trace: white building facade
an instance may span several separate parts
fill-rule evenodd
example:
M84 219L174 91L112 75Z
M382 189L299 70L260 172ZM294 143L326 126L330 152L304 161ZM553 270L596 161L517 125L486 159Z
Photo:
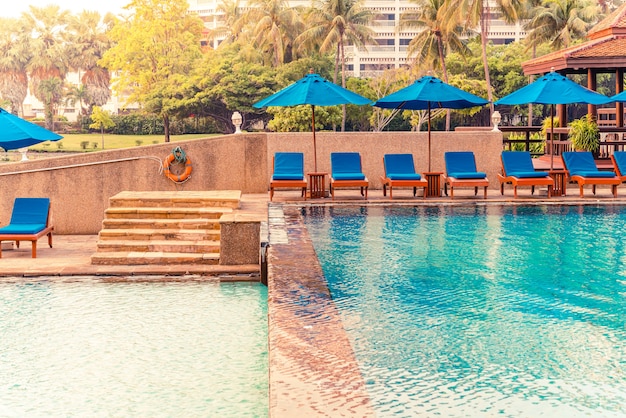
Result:
M399 68L410 64L410 60L407 56L407 48L409 43L419 32L415 30L399 31L398 26L401 14L416 8L416 4L407 0L365 0L364 7L371 10L376 17L370 26L375 33L376 45L371 45L366 48L357 48L350 46L345 48L347 70L351 76L366 77L373 76L387 69ZM508 24L501 19L496 9L492 6L491 13L491 19L488 37L494 44L506 44L523 39L526 34L520 24ZM190 10L198 14L203 20L208 30L216 29L224 20L224 15L217 10L221 0L189 0ZM309 7L312 2L304 0L290 0L289 5L293 7L299 6ZM242 0L240 4L242 8L246 8L246 1ZM216 47L222 39L216 39L213 46Z

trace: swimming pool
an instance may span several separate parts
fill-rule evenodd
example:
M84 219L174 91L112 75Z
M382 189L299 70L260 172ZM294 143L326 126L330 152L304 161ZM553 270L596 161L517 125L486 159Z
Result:
M626 214L626 208L615 206L488 206L350 207L303 208L302 214L373 403L377 416L436 416L457 417L502 415L516 417L593 416L614 417L626 415Z
M108 283L86 281L70 283L41 282L27 283L0 283L0 417L210 417L262 417L268 415L267 338L267 288L259 283Z

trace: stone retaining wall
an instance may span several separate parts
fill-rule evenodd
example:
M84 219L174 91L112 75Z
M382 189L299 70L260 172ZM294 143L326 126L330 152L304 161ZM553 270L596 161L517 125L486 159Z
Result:
M313 171L313 141L310 133L247 133L113 150L47 158L31 161L0 164L0 225L8 224L14 197L51 197L55 231L59 234L96 234L100 231L105 209L109 206L108 198L122 191L221 190L240 190L244 193L266 193L272 172L272 157L276 151L304 151L306 171ZM364 171L370 180L372 189L382 188L379 178L383 173L382 156L386 153L413 153L418 171L427 171L427 132L341 133L322 132L316 134L318 171L330 171L330 151L354 151L362 153ZM431 137L432 171L444 171L443 154L446 150L475 151L478 167L487 172L492 188L497 187L496 175L500 166L499 158L502 147L502 134L489 132L433 132ZM176 145L182 147L193 162L193 172L189 181L181 185L175 184L160 173L161 163Z

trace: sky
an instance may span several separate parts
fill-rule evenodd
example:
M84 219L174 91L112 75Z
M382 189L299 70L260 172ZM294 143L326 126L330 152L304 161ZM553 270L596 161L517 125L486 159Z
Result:
M84 10L92 10L97 11L102 15L111 12L115 14L122 12L122 7L129 3L131 0L100 0L96 1L76 0L3 0L0 9L0 17L8 17L15 18L19 17L21 13L29 10L29 4L38 7L44 7L48 5L53 4L60 6L64 10L68 10L73 13L79 13Z

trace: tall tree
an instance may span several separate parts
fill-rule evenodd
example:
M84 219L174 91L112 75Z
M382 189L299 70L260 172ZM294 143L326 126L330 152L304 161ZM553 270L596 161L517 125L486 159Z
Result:
M68 19L69 63L72 70L82 73L80 80L86 93L84 98L90 108L94 106L103 106L111 96L109 71L97 63L111 46L111 42L107 34L114 22L113 15L107 15L103 20L98 12L84 11Z
M41 80L37 85L37 89L34 93L44 105L44 113L46 121L50 121L49 129L54 131L54 116L57 112L58 106L60 104L64 94L64 83L59 77L52 77Z
M526 41L530 47L535 47L547 42L553 50L557 50L569 47L577 41L583 39L593 24L597 22L600 9L597 3L589 0L546 0L540 5L532 9L530 13L531 17L525 26L528 33Z
M407 49L407 56L415 57L419 64L427 70L434 70L440 66L444 81L448 84L448 74L445 59L448 51L458 53L463 56L471 53L461 37L469 35L461 24L453 25L444 22L442 10L446 0L427 0L419 2L419 7L413 10L406 10L400 17L399 29L411 28L422 29L410 42ZM450 130L450 112L449 109L446 113L446 130Z
M119 91L130 91L128 102L141 104L149 112L159 115L164 122L165 142L170 142L170 116L180 99L178 90L200 56L200 42L203 26L202 21L195 15L188 13L188 4L186 0L132 0L126 7L133 12L127 20L118 20L110 32L110 37L116 44L105 53L99 64L111 71L120 71L119 81L114 87Z
M364 8L361 0L316 0L313 7L308 14L308 28L295 40L309 47L319 45L320 53L328 53L336 49L334 80L336 84L339 66L341 65L342 87L346 87L345 57L345 45L350 44L356 47L365 47L365 45L375 43L373 30L369 26L374 16L371 10ZM342 122L342 131L345 131L346 109L344 104Z
M287 0L250 0L249 4L250 8L242 18L242 22L251 25L255 45L259 48L269 57L269 61L273 67L277 67L282 64L290 62L293 58L293 48L294 40L299 33L303 30L303 24L297 9L289 7Z
M62 11L59 6L52 5L41 8L30 6L29 12L23 14L22 18L28 33L31 38L31 47L32 57L28 65L31 82L31 90L37 99L46 104L50 99L51 91L56 91L56 86L64 83L69 67L67 44L64 35L69 15L69 11ZM46 126L52 130L54 114L46 111ZM41 90L38 85L49 80Z
M464 21L467 28L472 29L478 27L480 32L481 46L481 52L485 79L487 83L487 95L490 102L490 109L492 114L494 109L493 98L487 53L488 38L491 15L496 11L501 14L502 18L507 22L515 22L519 20L518 13L522 8L522 0L495 0L495 7L492 8L490 0L449 0L446 4L444 14L444 18L449 25L456 26L458 21Z
M15 19L0 18L0 96L10 103L11 111L16 114L23 115L23 103L27 95L28 89L28 79L27 68L32 55L30 47L30 38L26 30L24 30L23 21Z

